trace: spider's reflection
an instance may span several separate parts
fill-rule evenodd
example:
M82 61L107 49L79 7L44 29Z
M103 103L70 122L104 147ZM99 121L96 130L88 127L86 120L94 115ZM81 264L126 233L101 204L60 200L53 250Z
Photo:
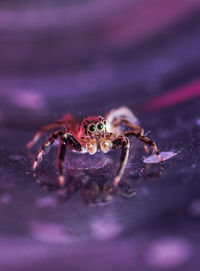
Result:
M52 191L56 191L57 195L58 202L65 202L68 200L78 192L80 193L82 201L86 204L91 206L98 205L104 205L109 203L113 200L115 196L121 196L127 198L131 198L135 196L136 192L133 186L138 182L158 177L162 173L163 167L161 166L156 167L152 167L149 165L144 165L144 167L140 168L133 173L129 172L130 173L127 177L128 180L131 179L131 182L125 181L121 181L117 187L113 186L111 182L107 180L112 178L109 178L99 172L87 173L87 175L82 171L70 172L68 178L68 183L66 183L65 187L61 189L59 185L55 182L47 181L42 178L42 174L34 175L36 181L39 185L45 189ZM47 179L47 175L45 179Z
M86 204L91 205L104 205L109 203L113 198L113 196L119 195L127 198L131 198L132 197L136 194L135 190L131 187L131 185L126 182L121 182L119 186L115 187L111 184L105 181L106 182L100 182L88 180L86 183L83 183L81 179L77 180L74 180L68 183L64 188L60 189L60 187L56 184L49 183L38 179L35 181L44 188L53 191L57 191L57 197L59 201L65 201L71 198L75 193L79 191L81 196L82 201Z

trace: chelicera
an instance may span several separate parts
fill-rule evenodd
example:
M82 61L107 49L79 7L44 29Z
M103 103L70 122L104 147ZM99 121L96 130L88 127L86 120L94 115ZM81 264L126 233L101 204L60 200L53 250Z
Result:
M138 126L138 120L128 107L121 107L120 108L112 110L104 117L100 116L88 117L83 119L79 125L74 116L70 114L65 115L63 118L51 124L44 126L39 130L31 141L26 146L30 148L36 143L43 133L51 129L54 129L58 127L63 127L51 134L50 138L43 144L38 153L33 164L33 170L35 170L43 155L58 138L59 140L59 145L57 157L58 178L58 182L61 187L65 185L65 180L63 172L63 163L65 158L66 150L69 149L76 152L83 153L88 153L93 156L97 151L101 151L105 153L122 147L122 150L119 168L113 182L113 186L118 186L127 164L130 147L129 137L134 136L142 142L144 149L147 154L150 154L148 147L151 147L157 156L159 162L163 162L155 142L144 135L144 130ZM127 128L127 130L122 131L122 126Z

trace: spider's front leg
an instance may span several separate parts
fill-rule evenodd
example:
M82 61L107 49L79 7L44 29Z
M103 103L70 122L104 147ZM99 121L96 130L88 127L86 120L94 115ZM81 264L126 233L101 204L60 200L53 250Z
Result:
M45 144L43 144L39 151L38 152L38 153L32 167L33 169L34 170L35 170L38 164L39 160L41 160L42 157L45 152L46 151L47 151L49 147L53 144L58 137L63 135L64 133L64 131L60 130L58 131L57 131L50 136L49 140L47 140Z
M58 177L58 182L61 187L63 187L65 183L63 172L63 164L65 157L67 147L69 147L73 150L81 152L82 151L82 147L80 143L70 134L69 133L65 133L62 137L60 141L60 143L57 158Z
M119 136L119 137L115 139L112 143L112 148L115 149L121 147L122 149L122 151L120 161L120 166L117 173L117 176L114 178L113 185L116 186L118 185L123 174L126 166L127 164L129 153L130 146L130 142L128 138L125 136Z

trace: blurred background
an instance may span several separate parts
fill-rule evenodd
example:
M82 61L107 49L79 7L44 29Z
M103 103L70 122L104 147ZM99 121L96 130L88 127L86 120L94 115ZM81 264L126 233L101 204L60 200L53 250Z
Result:
M199 107L200 87L200 0L86 0L82 1L44 0L27 1L1 0L0 5L0 222L0 270L7 270L82 270L155 270L198 270L199 266L200 237L199 233L200 215L199 155L200 151L199 137L200 117ZM127 167L125 177L137 195L129 200L115 194L107 205L91 207L88 199L83 202L84 189L75 188L78 193L59 202L58 191L51 191L37 184L30 169L37 150L44 139L30 153L26 149L26 144L41 126L56 120L66 113L74 113L78 119L90 115L103 114L122 105L130 107L137 116L145 130L151 132L148 136L155 140L161 151L173 151L178 153L176 157L165 162L161 171L157 166L150 166L147 171L142 162L144 154L139 143ZM100 158L101 163L89 173L72 169L71 177L81 182L83 178L104 182L111 181L116 171L115 165L120 153L105 160L104 156ZM44 182L56 179L55 166L55 151L54 149L41 165Z

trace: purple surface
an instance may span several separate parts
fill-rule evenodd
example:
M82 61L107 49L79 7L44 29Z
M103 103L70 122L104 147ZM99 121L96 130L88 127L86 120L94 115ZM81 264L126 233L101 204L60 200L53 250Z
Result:
M18 6L14 6L14 2L0 4L0 20L5 22L0 28L0 152L0 270L102 270L197 270L199 266L200 238L199 234L200 212L199 157L200 150L199 139L200 131L199 96L179 104L156 111L146 112L139 110L144 102L169 92L173 89L182 89L199 78L200 58L200 24L198 6L198 1L182 1L178 1L170 13L171 0L162 7L157 0L149 4L145 1L134 1L134 6L129 0L114 2L103 1L100 8L98 1L75 5L69 4L69 10L60 0L56 10L54 1L45 9L48 14L48 20L35 21L37 15L41 20L45 4L28 6L22 0ZM95 157L99 163L87 156L70 155L70 163L66 159L66 167L70 183L70 191L61 193L53 184L56 179L55 160L56 147L46 156L34 178L30 169L37 150L45 138L29 153L24 147L39 127L59 118L65 113L73 113L80 119L85 116L93 114L102 114L121 105L127 105L135 112L145 130L151 130L149 136L156 141L161 151L173 151L179 153L173 158L166 161L162 168L158 165L146 165L142 162L144 154L140 144L134 141L130 159L124 177L137 194L131 198L125 198L122 194L123 188L111 195L103 193L95 194L93 190L97 182L101 188L104 183L111 182L116 171L116 163L119 159L120 152ZM150 22L143 20L145 12L155 15L158 9L161 15L168 13L160 26L155 21L160 15ZM122 8L127 11L132 9L138 15L135 20L121 12ZM121 29L127 29L127 35L123 36L123 44L119 42ZM73 10L70 18L64 14ZM32 17L28 17L26 25L26 15L32 13ZM137 28L130 27L138 22ZM20 21L15 24L20 13Z

